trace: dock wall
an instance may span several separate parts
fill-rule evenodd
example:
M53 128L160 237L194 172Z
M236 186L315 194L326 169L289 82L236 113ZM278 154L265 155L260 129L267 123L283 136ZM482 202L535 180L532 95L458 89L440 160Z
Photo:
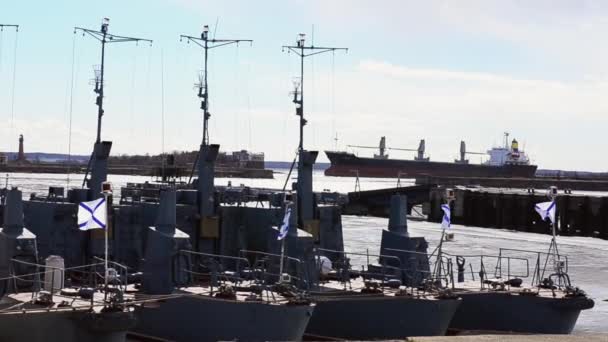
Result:
M549 223L541 220L534 208L536 203L548 201L546 194L528 193L522 190L518 191L508 191L469 189L455 189L455 200L451 203L452 211L452 223L463 225L490 228L506 229L546 234L552 234ZM558 234L566 236L587 236L608 239L608 196L589 196L569 194L560 194L557 198L557 206ZM430 191L429 221L440 222L443 215L440 206L444 201L445 188L435 188Z

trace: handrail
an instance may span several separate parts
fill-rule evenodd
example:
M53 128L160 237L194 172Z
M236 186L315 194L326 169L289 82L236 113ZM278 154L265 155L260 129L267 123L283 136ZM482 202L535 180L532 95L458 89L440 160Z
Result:
M286 260L296 264L296 268L297 276L291 276L292 279L303 282L306 289L310 288L309 287L310 281L308 273L305 270L303 261L297 258L289 256L265 252L242 249L239 253L244 254L260 255L265 257L278 258L280 263L281 257ZM281 277L283 275L269 272L264 268L264 274L268 275ZM284 268L284 272L288 270L288 268Z
M425 257L429 268L429 270L421 269L417 268L418 264L414 264L415 268L411 270L415 274L404 273L408 278L413 281L416 279L415 275L416 273L421 275L420 279L433 286L437 286L437 282L445 281L447 287L451 283L453 288L454 288L452 260L443 253L441 256L441 268L436 268L435 266L439 261L434 253L430 254L413 250L390 248L386 248L385 251L403 252L420 256ZM444 269L443 263L447 264L447 269ZM441 272L445 274L445 276L441 276ZM410 269L406 269L406 271L410 271ZM434 262L431 260L435 258Z
M244 268L250 268L250 264L248 260L241 257L222 255L207 253L191 251L192 250L180 250L179 252L180 254L191 255L198 257L204 257L206 258L200 261L207 262L213 261L213 267L212 271L210 275L212 279L210 286L211 294L214 290L214 284L217 280L221 282L224 278L228 278L237 283L243 279L238 276L231 276L218 272L217 269L221 264L221 260L228 260L237 261L236 266L236 273L240 274L241 270L240 263L242 262L247 266ZM184 270L188 273L196 275L208 275L208 274L191 270ZM189 265L192 267L192 264Z
M265 252L251 250L241 249L240 252L241 253L257 254L261 255L277 257L281 257L281 255L280 254L276 254ZM292 261L299 263L303 263L300 259L286 255L283 255L283 258Z
M393 273L387 273L386 270L392 270L401 272L404 271L400 258L390 255L374 254L358 252L352 252L328 249L324 248L315 248L314 252L318 257L323 256L319 252L324 252L335 253L342 256L344 262L340 270L346 271L345 277L341 280L346 287L347 282L350 287L350 277L348 274L351 268L348 255L363 256L367 257L368 263L368 270L361 273L361 277L365 277L371 275L371 278L376 278L373 276L380 276L381 282L381 288L385 287L386 280L387 275L396 275ZM381 263L381 272L379 273L369 271L369 257L377 258ZM387 264L388 259L394 261L399 266L392 266Z
M50 270L51 280L51 288L50 295L52 300L54 293L53 289L56 271L60 271L63 275L67 271L77 271L90 274L95 272L88 272L84 269L105 265L105 263L97 263L68 267L58 267L52 266L29 262L12 258L14 259L9 260L13 263L34 267L37 269L44 269L41 271L24 274L14 274L14 270L11 270L12 274L8 277L0 278L0 281L14 279L24 281L26 277L37 277L31 281L38 283L32 292L32 299L34 299L37 293L43 288L41 285L42 281L40 275L44 275L46 277ZM91 307L94 306L94 299L92 295L90 303ZM102 289L103 292L107 294L107 289ZM114 264L124 267L118 263L112 262ZM44 283L48 283L48 279L44 279ZM119 289L123 289L123 286L119 286ZM104 299L104 305L107 303ZM124 285L124 289L126 289L126 285Z
M126 290L128 283L128 270L127 266L124 265L114 261L108 260L107 263L112 266L116 266L123 271L119 273L120 275L121 280L119 284L119 285L123 291ZM105 265L105 259L95 256L93 256L93 259L98 260L104 263L104 267Z
M202 256L206 256L206 257L223 259L230 260L243 261L249 264L249 261L245 258L232 256L215 254L205 253L201 252L197 252L189 250L180 250L179 253L195 255Z

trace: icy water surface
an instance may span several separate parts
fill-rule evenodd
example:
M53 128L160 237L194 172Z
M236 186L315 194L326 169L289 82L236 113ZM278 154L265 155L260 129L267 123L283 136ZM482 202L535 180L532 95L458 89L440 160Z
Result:
M603 301L608 299L608 241L599 239L578 237L558 237L559 252L569 256L569 271L573 284L583 289L597 302L593 309L582 312L575 329L575 333L587 333L608 332L608 302ZM507 248L540 251L547 251L551 236L530 233L462 226L452 226L455 237L454 241L444 244L444 250L449 253L463 255L476 254L497 255L499 248ZM347 251L360 252L378 253L382 229L386 228L388 221L381 218L344 216L343 221L345 244ZM82 181L82 175L71 175L69 184L66 175L32 174L11 174L8 180L9 185L18 186L23 190L25 198L32 192L46 194L49 185L79 187ZM325 177L320 170L314 172L314 190L319 191L328 190L342 192L354 191L355 186L355 178ZM226 185L230 180L234 186L242 184L253 186L275 188L283 188L288 170L281 169L276 171L274 179L234 179L220 178L216 179L216 185ZM440 237L440 229L436 223L409 221L409 229L411 236L424 236L429 242L431 249L435 247ZM397 186L395 179L376 179L360 178L361 190L370 190ZM110 175L109 179L117 189L129 182L141 182L152 179L147 177ZM532 265L535 260L535 255L526 255ZM2 188L6 180L0 177Z

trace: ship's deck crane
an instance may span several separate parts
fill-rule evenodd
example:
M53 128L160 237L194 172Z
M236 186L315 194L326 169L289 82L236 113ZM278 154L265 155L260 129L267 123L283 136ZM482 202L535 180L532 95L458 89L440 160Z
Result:
M420 140L419 146L417 149L405 148L400 148L386 147L386 139L383 135L380 140L378 147L371 146L351 145L346 146L353 148L376 149L379 151L379 154L374 154L374 159L388 159L388 155L385 150L408 151L417 152L417 156L414 159L417 161L429 161L430 157L424 157L425 149L425 140L423 139Z
M455 163L462 164L469 164L469 160L465 158L467 154L478 155L487 155L487 153L477 152L472 152L466 151L466 145L465 141L461 141L460 146L460 159L455 159Z

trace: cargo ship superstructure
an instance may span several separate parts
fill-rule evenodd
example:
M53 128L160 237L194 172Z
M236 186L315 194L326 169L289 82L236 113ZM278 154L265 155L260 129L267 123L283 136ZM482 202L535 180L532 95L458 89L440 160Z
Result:
M519 177L530 178L535 176L537 166L532 164L528 156L519 147L518 141L514 139L508 144L508 133L505 133L505 146L495 147L484 153L466 151L465 141L461 141L460 148L460 158L452 162L431 161L429 157L424 155L425 149L425 139L421 140L418 149L407 149L386 147L386 140L383 136L377 148L379 152L372 157L361 157L349 152L325 151L327 156L331 163L330 167L324 171L326 176L350 177L413 178L420 176L450 176L473 177ZM413 151L418 152L414 159L390 159L387 150ZM467 154L488 155L489 159L485 162L480 164L473 164L466 158ZM366 146L350 146L357 148L373 148Z

